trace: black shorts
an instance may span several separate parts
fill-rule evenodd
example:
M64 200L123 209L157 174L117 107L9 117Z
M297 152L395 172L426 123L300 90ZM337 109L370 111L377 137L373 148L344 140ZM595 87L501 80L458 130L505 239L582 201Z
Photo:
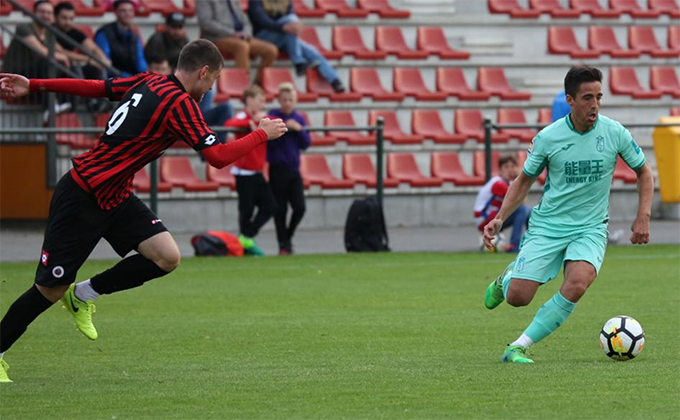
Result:
M102 237L106 239L118 254L123 257L145 240L159 233L167 231L159 218L134 194L112 210L104 210L99 207L94 196L81 188L73 179L69 172L58 182L51 201L49 215L39 263L36 274L36 284L47 287L74 283L78 271Z

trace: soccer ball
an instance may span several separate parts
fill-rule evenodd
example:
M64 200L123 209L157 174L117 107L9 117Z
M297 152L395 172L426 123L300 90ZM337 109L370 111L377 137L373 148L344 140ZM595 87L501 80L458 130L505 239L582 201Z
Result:
M628 316L623 315L612 318L606 322L602 328L599 336L601 348L607 356L615 360L624 361L632 359L640 354L644 346L645 340L644 332L640 324L634 319Z
M492 241L493 248L489 249L484 245L483 240L483 235L480 239L480 249L482 252L495 253L500 253L505 252L505 248L509 243L503 234L499 232Z

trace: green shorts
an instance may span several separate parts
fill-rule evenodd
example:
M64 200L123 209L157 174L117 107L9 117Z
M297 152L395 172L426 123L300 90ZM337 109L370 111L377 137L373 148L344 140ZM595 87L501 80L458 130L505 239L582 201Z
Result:
M565 261L586 261L593 265L598 273L602 264L607 244L608 232L606 225L562 237L553 237L540 233L533 233L530 228L523 237L519 253L516 259L512 277L545 283L557 276Z

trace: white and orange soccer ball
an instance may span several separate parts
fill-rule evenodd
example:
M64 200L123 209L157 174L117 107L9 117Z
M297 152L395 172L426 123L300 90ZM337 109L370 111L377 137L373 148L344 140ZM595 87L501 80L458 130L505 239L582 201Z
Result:
M599 335L601 348L607 356L615 360L624 361L632 359L639 355L643 348L645 343L645 334L639 322L628 316L622 315L611 318L604 324Z

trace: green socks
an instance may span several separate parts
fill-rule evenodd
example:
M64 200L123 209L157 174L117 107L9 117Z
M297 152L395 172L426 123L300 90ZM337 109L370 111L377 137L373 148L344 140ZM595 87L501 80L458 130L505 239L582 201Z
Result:
M575 307L575 303L568 300L558 292L554 296L541 307L531 323L524 332L534 343L536 343L548 336L563 324L569 316ZM504 293L506 292L505 281L504 279Z

